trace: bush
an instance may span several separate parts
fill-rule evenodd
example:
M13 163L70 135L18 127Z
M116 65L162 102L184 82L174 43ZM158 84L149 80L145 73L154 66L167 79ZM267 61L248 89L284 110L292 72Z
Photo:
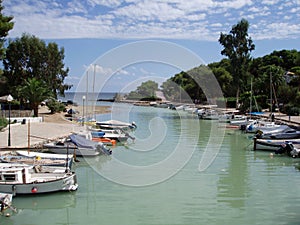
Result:
M300 112L300 108L291 104L288 104L283 107L283 112L287 114L287 115L294 116L299 116Z
M65 111L65 105L63 103L59 102L54 99L52 99L48 101L47 102L46 104L47 106L51 112L52 113L60 112Z
M0 117L0 130L8 125L8 120L6 118L2 117Z

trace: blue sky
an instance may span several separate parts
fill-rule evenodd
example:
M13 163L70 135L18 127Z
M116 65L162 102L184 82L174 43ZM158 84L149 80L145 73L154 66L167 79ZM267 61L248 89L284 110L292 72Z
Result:
M199 57L199 61L206 64L220 60L224 57L220 54L222 47L217 41L221 32L228 33L232 26L243 18L247 19L250 24L249 35L253 40L256 47L251 56L256 57L271 53L273 50L290 49L300 50L300 0L229 0L225 1L213 0L114 0L3 0L4 14L14 16L15 27L9 34L9 38L19 37L25 32L36 36L46 41L53 41L65 49L65 65L71 69L66 82L74 85L73 90L85 89L79 84L88 83L89 90L94 89L91 85L95 73L96 78L104 76L110 79L97 81L106 83L100 86L96 86L95 91L116 91L133 89L144 79L151 77L156 77L161 81L187 68L169 64L168 60L164 61L159 57L163 51L172 51L173 43L178 48L182 48L185 53L189 50L192 58L194 53ZM149 40L163 41L161 49L139 48L141 59L123 65L118 63L119 68L109 68L109 64L102 63L104 55L113 61L120 57L113 54L120 54L124 57L130 58L132 53L125 46L132 43L142 42ZM199 65L188 63L191 68ZM180 60L188 60L189 56L184 59L177 55ZM128 52L121 53L115 49L123 50ZM87 73L91 74L86 83ZM149 52L154 52L150 59ZM168 41L170 45L163 45Z

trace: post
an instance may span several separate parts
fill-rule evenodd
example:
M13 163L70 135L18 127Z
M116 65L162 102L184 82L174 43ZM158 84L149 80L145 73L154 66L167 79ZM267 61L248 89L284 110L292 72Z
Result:
M9 104L9 122L8 127L9 125L8 130L8 146L11 146L11 132L10 128L11 116L11 102L13 99L13 97L9 94L7 98L7 100Z
M85 110L84 112L85 106L85 102L86 96L84 95L82 96L83 106L83 110L82 108L83 112L82 125L83 126L84 126L85 118Z
M28 151L30 148L30 118L28 121Z

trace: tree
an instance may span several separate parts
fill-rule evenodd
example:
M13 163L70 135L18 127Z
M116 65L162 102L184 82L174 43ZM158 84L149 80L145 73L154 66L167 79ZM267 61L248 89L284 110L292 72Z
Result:
M4 16L2 12L2 11L4 8L2 5L2 0L0 0L0 60L4 60L3 59L5 55L5 47L4 49L5 38L10 30L13 29L14 24L12 21L13 17L11 16ZM0 70L0 84L4 84L6 83L6 79L3 75L3 72L1 68ZM4 94L1 92L3 92L1 88L0 90L0 94Z
M158 84L155 82L150 80L145 82L144 82L139 86L138 86L136 90L129 93L127 97L127 99L156 99L156 93L155 93L158 89Z
M2 61L5 55L5 47L4 49L5 38L8 34L8 33L12 28L13 30L14 23L12 22L13 18L12 16L5 16L2 14L2 10L5 8L2 5L3 0L0 0L0 58Z
M35 78L38 80L43 81L48 87L55 98L58 93L64 96L64 91L69 89L71 85L64 84L64 80L68 74L69 69L65 67L63 62L64 56L64 48L58 49L57 43L49 43L48 45L43 41L36 37L24 33L21 38L10 41L6 53L6 57L3 62L4 68L4 74L8 81L8 85L11 89L9 90L13 95L17 86L25 83L30 78Z
M38 107L41 102L53 96L52 92L50 90L46 84L46 83L35 78L28 78L24 83L24 85L21 85L17 87L18 96L22 96L24 100L29 102L30 107L34 110L34 116L38 117Z
M247 20L243 19L239 22L233 26L229 34L225 34L221 33L219 40L219 43L225 48L221 52L221 54L226 56L229 58L231 67L231 73L233 77L233 83L236 87L236 91L237 103L238 104L239 93L247 83L246 82L246 77L248 70L249 63L251 60L250 56L250 52L255 49L255 45L253 44L252 39L248 36L248 32L249 24Z

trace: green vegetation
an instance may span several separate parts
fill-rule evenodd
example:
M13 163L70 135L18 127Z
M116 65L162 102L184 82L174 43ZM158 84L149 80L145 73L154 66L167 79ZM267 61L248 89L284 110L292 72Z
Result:
M34 78L41 81L48 86L54 97L56 97L58 93L63 95L65 90L67 90L72 87L63 83L68 73L69 69L64 69L64 65L63 61L64 57L64 50L62 47L59 51L57 44L53 43L45 44L45 42L34 36L23 34L22 37L9 42L6 52L6 56L3 61L4 69L4 75L7 79L7 85L9 88L9 92L14 96L18 96L16 92L16 87L21 86L30 78Z
M35 78L28 78L22 86L17 86L17 92L18 96L22 96L20 98L29 102L29 106L34 110L34 116L38 117L38 107L40 103L44 100L49 98L52 97L52 93L48 87L45 82L42 81Z
M59 102L55 99L51 98L53 99L49 99L46 104L49 109L52 112L50 113L60 112L64 111L66 107L65 106L63 103Z
M220 53L228 57L218 62L211 63L207 67L202 65L185 72L183 71L175 75L162 84L163 91L167 99L173 101L186 101L189 97L193 100L198 99L203 104L207 99L205 88L210 88L207 80L210 76L214 75L219 83L228 107L236 107L238 102L239 109L245 112L250 110L250 100L252 100L252 111L258 111L268 108L274 110L277 108L290 115L296 115L300 113L300 52L294 49L290 50L273 51L272 53L258 58L251 58L250 53L256 47L248 36L249 23L243 19L237 24L233 26L229 34L221 34L219 41L224 48ZM207 68L211 69L211 73L206 72ZM272 104L269 102L272 94ZM251 95L251 83L253 91ZM202 84L200 88L198 84Z
M2 117L0 117L0 130L8 125L8 120L6 118Z
M137 87L136 91L133 91L128 94L127 99L132 100L139 100L144 101L142 100L149 101L153 101L158 99L156 96L156 92L158 89L158 84L155 82L150 80L145 82L144 82L139 86Z

